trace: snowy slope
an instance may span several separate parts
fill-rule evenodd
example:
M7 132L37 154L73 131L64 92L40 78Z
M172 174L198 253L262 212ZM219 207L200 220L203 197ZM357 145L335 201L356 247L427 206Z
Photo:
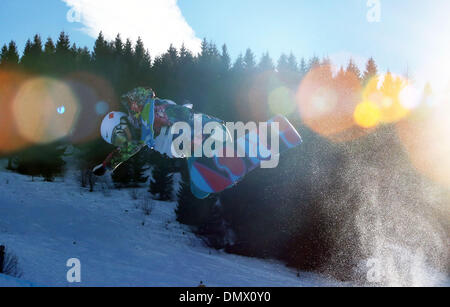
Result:
M0 244L4 244L18 256L24 279L37 285L58 286L196 286L202 281L208 286L312 286L339 285L335 282L312 274L302 274L297 278L297 273L279 263L248 258L227 254L206 248L188 229L175 221L174 203L166 203L156 202L151 216L145 216L139 206L140 200L133 200L128 191L89 192L80 188L74 175L63 182L46 183L39 180L32 182L30 177L10 173L2 170L0 174ZM81 260L82 284L69 284L66 279L67 270L66 263L69 258L77 258ZM1 276L0 286L11 285L30 285L29 282L21 282ZM141 195L147 192L143 189Z
M0 287L32 287L36 286L31 283L20 279L19 279L4 275L0 274Z

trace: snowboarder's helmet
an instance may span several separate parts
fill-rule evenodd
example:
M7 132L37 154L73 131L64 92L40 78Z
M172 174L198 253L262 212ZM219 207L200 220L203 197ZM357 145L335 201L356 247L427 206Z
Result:
M101 133L102 137L107 143L112 144L112 140L113 132L116 127L121 124L121 119L128 116L124 113L120 112L112 112L108 114L107 114L102 123L101 128Z

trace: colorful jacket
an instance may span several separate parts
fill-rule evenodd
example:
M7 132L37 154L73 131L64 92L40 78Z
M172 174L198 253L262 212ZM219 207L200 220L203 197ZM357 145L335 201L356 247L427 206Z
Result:
M122 103L129 115L129 121L134 131L135 139L111 153L103 163L104 167L114 170L123 163L141 151L145 147L149 147L153 149L155 145L155 138L160 134L162 127L169 127L175 123L181 121L190 123L193 122L194 114L192 110L186 107L177 105L173 101L160 99L155 97L154 92L150 89L139 88L128 93L122 97Z

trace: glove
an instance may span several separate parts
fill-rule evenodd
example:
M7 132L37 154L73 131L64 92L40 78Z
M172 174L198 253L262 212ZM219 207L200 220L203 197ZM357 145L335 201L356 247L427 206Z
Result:
M93 169L93 171L94 175L99 176L99 177L105 175L106 171L107 171L106 167L102 164L101 164L97 166Z

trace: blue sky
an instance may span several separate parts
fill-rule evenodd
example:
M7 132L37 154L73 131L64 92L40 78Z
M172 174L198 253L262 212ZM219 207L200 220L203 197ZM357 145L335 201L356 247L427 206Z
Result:
M204 36L220 45L226 42L233 57L249 47L259 56L267 50L275 59L283 52L288 53L292 51L297 57L327 56L340 63L352 57L361 64L367 57L374 56L382 69L389 69L403 74L408 64L411 70L421 70L427 63L448 53L450 45L450 23L446 15L450 6L447 0L422 1L418 0L381 0L381 22L371 23L367 21L368 6L366 0L215 0L133 0L124 1L105 0L1 0L0 5L0 45L14 38L22 50L27 38L38 32L44 37L51 36L55 38L61 30L66 30L77 44L92 47L95 34L102 28L110 38L119 31L133 38L141 34L153 54L165 49L171 38L178 46L183 40L194 49ZM81 12L80 22L68 22L66 15L71 7Z

